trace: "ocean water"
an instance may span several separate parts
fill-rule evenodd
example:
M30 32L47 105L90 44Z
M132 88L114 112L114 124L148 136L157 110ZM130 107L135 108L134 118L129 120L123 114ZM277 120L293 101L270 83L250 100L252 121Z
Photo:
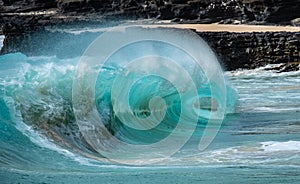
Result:
M217 135L209 146L203 151L198 149L199 139L208 125L207 114L201 113L194 132L184 146L173 155L153 164L135 165L119 163L101 156L85 136L76 122L73 105L73 84L80 58L61 59L55 56L27 57L19 52L0 56L0 183L119 183L267 183L300 183L300 72L277 73L271 70L264 70L268 66L252 70L243 70L228 72L224 72L226 87L226 114ZM122 68L113 64L104 65L102 72L98 77L95 84L95 102L98 114L102 119L106 128L118 139L131 144L140 145L150 145L170 135L176 125L178 111L184 108L176 101L180 94L175 93L176 89L166 81L156 76L150 76L139 81L131 88L129 105L134 109L134 114L145 119L151 115L147 107L150 97L162 95L166 102L167 119L162 120L162 125L155 128L148 132L141 130L137 131L120 123L128 116L113 114L113 99L109 94L116 79L116 74L122 74ZM205 85L207 80L200 69L195 77L200 76L201 88L198 92L209 98L209 102L202 98L204 106L199 108L211 113L220 107L218 96L212 96L210 89ZM141 155L150 158L153 153L146 153L140 149ZM126 47L124 53L128 53L128 49L133 50L137 48ZM135 74L127 77L135 77L139 74ZM181 80L179 75L175 80ZM144 45L136 45L140 48ZM186 127L191 126L187 123Z

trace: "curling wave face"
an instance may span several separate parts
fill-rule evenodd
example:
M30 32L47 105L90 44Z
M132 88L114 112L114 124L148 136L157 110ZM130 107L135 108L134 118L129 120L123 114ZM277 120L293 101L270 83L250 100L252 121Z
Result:
M19 53L1 56L0 88L1 92L1 125L6 128L14 129L17 128L14 133L8 131L2 134L2 142L1 146L6 146L10 143L5 142L5 135L18 133L22 137L19 131L25 135L26 139L32 139L33 134L37 133L57 146L86 157L99 159L99 154L86 141L83 137L76 123L72 106L72 86L75 73L79 58L61 60L54 57L28 57ZM149 116L148 105L150 97L157 96L164 98L167 106L166 117L162 123L149 131L136 130L122 124L122 122L114 113L113 106L110 95L110 91L115 78L122 68L112 64L107 66L103 67L103 72L97 77L95 101L99 115L103 117L106 127L114 136L123 141L133 144L150 144L159 140L169 135L176 125L180 112L180 99L178 94L173 86L162 78L155 76L149 76L138 81L132 88L129 95L129 102L133 112L137 116L142 118ZM205 77L198 75L202 86L200 93L204 96L201 100L201 106L196 108L202 109L206 112L214 111L218 107L217 100L210 100L210 89L205 83ZM201 130L205 128L207 121L207 116L199 117L198 125ZM229 98L233 100L237 98L235 90L229 86L227 86ZM11 149L16 149L18 142L17 140ZM234 109L233 103L229 103L230 109ZM18 139L15 134L12 137ZM133 73L131 77L136 77ZM188 127L188 118L186 121Z

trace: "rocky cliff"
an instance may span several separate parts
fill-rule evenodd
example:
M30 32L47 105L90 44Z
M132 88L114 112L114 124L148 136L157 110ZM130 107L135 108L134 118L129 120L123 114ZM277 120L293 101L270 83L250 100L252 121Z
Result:
M284 71L299 70L300 54L300 32L296 33L286 32L268 32L246 33L215 32L205 32L203 33L197 33L203 38L204 38L215 51L219 56L224 65L227 70L234 70L240 68L244 68L251 69L269 64L278 64L283 63L282 67L278 68L279 70Z
M217 54L221 62L226 70L233 70L242 68L249 69L267 65L268 64L283 64L278 70L283 71L299 70L300 54L300 32L256 32L251 33L215 32L197 32L207 42ZM21 52L29 56L50 55L55 55L58 57L77 57L81 55L87 47L100 33L94 32L84 32L79 34L67 33L59 31L47 30L43 30L22 34L18 34L7 32L3 47L0 53Z
M173 19L173 21L207 23L217 22L226 23L243 23L266 24L288 24L299 25L300 11L300 0L46 0L0 0L1 5L0 10L2 19L0 23L4 24L8 22L14 22L15 17L11 15L18 13L23 13L23 16L29 16L29 12L37 14L41 23L46 22L54 22L63 16L68 17L69 21L73 19L92 16L97 17L105 15L118 15L139 18ZM50 19L47 13L51 12Z
M0 21L2 32L6 36L4 46L1 51L2 54L12 52L22 52L28 55L37 55L41 54L56 55L60 57L74 57L80 55L84 49L97 35L90 33L76 35L51 31L51 27L56 28L62 26L76 27L77 25L106 24L113 24L115 20L143 18L168 19L176 22L205 23L211 23L215 22L241 24L239 23L258 24L287 24L297 26L300 22L300 0L46 0L0 0ZM298 70L300 38L300 33L276 32L278 33L240 33L218 32L202 32L198 34L205 39L218 54L226 69L231 70L239 68L252 68L270 63L288 63L284 70ZM71 45L81 43L81 49Z

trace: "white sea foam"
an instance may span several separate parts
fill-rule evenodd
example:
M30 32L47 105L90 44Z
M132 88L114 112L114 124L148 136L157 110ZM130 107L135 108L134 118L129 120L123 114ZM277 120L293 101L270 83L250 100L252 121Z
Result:
M261 77L274 77L287 76L300 75L300 71L296 71L277 73L277 70L270 70L270 68L275 68L280 66L283 64L269 64L263 67L259 67L254 69L241 69L233 71L229 71L225 72L226 75L230 77L252 77L256 78Z
M265 150L263 151L270 152L278 152L278 151L282 152L286 152L290 151L295 152L300 152L300 141L296 141L278 142L271 141L267 142L262 142L261 145L262 143L261 147Z
M187 164L193 164L197 165L198 164L226 164L224 165L231 164L259 164L264 163L280 165L290 165L288 161L294 159L293 164L299 166L300 164L300 156L299 158L300 150L300 141L290 141L282 142L270 141L268 142L252 143L248 143L248 145L229 147L230 148L219 149L203 152L196 155L180 158L181 161ZM174 162L174 160L170 160L169 164Z
M272 68L276 67L282 64L278 64L276 65L269 65L262 67L250 70L241 70L226 72L226 74L231 81L232 85L236 87L239 94L239 101L237 109L238 112L270 112L274 113L283 112L299 112L300 100L300 84L299 86L300 78L300 71L278 73L275 71L265 69Z
M0 51L2 49L3 45L4 37L5 39L4 35L0 35Z

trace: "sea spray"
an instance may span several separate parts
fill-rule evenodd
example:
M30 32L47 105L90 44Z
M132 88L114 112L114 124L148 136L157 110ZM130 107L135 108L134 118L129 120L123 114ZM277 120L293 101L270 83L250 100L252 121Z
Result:
M181 102L180 95L192 105L188 109L202 110L196 122L199 127L205 128L211 113L217 111L220 106L217 95L212 97L211 86L216 84L209 84L205 71L195 63L194 58L184 51L167 43L149 40L128 45L112 55L102 68L101 72L96 73L95 94L94 101L96 105L97 115L101 117L107 130L118 139L129 144L138 145L150 145L168 137L177 126L183 107ZM97 158L105 157L86 140L77 124L73 109L74 103L72 97L74 79L76 74L80 58L66 59L59 59L55 57L28 57L19 53L2 55L0 61L3 65L1 72L1 81L2 97L8 97L13 100L13 104L20 113L22 121L53 141L60 146L88 157ZM125 80L139 78L131 87L129 93L129 105L133 112L134 116L141 118L147 118L151 113L149 104L154 96L160 96L165 102L166 107L160 110L166 110L165 117L160 124L147 131L143 130L136 130L123 124L121 119L126 119L126 112L116 115L115 111L119 100L112 102L111 91L113 87L116 92L123 92L121 86L115 81L121 77L120 84ZM125 64L135 58L139 58L145 54L158 55L157 59L149 58L145 64L146 72L153 72L149 64L157 62L153 68L172 77L172 81L184 81L181 75L171 72L166 72L169 66L174 71L174 63L168 63L168 59L158 64L166 58L178 61L191 76L191 80L195 82L196 92L200 94L199 103L194 103L196 95L188 95L188 90L178 91L173 84L157 75L151 75L144 77L139 71L128 74ZM227 99L226 106L227 113L233 113L237 96L235 90L226 82ZM194 112L189 110L182 115L184 127L188 129L190 120ZM162 102L158 101L152 101L153 106ZM178 136L186 136L183 130ZM209 75L214 74L210 68ZM133 65L133 71L138 69ZM204 60L209 58L203 56Z

